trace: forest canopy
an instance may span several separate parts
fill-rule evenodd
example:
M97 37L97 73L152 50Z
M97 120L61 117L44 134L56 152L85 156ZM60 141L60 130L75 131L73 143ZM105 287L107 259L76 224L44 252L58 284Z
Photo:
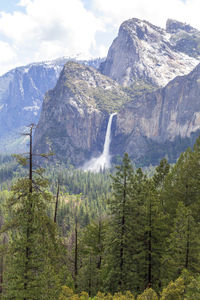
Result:
M133 165L127 153L125 153L121 163L111 173L107 171L96 173L85 172L61 165L49 165L46 169L33 167L30 179L29 157L27 157L28 166L19 166L13 158L0 156L0 219L1 237L0 260L0 299L94 299L199 299L200 283L200 241L199 237L200 225L200 138L198 138L193 148L185 151L172 167L164 157L156 168L147 172Z

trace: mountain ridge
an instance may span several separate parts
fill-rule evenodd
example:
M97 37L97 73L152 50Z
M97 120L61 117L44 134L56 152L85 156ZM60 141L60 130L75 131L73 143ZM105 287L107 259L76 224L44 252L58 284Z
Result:
M97 77L93 75L94 70L90 67L82 66L72 63L68 63L63 70L67 74L62 74L55 89L47 93L43 106L41 117L35 132L34 148L36 152L54 151L56 159L63 161L63 157L67 157L69 161L77 167L80 167L86 161L101 154L105 136L109 113L116 111L114 106L112 111L103 109L96 105L94 95L90 89L94 89L100 85L106 90L107 85L113 85L111 90L117 88L119 95L125 93L124 97L126 101L120 104L117 115L113 121L112 129L111 150L114 160L119 156L122 156L124 152L128 152L131 158L136 162L145 162L152 163L148 159L148 153L152 152L151 154L153 163L157 163L161 156L159 152L164 156L169 155L168 150L164 145L169 145L170 151L176 144L177 138L179 142L179 149L173 153L169 158L172 163L185 148L190 145L190 137L200 130L200 96L200 63L190 74L177 77L169 83L166 87L157 89L157 90L136 95L132 100L122 87L117 83L95 71ZM68 72L73 74L73 80L68 76ZM95 79L99 82L94 86ZM70 81L66 85L66 78ZM94 80L88 80L92 76ZM79 90L81 87L81 94Z
M44 94L55 86L60 73L65 63L71 59L67 57L63 57L52 61L48 61L28 64L28 65L16 68L8 72L0 77L0 148L1 153L17 152L24 151L25 144L23 144L19 133L24 131L26 126L27 126L31 123L38 123L40 112L43 100ZM90 64L98 68L102 59L96 59L89 61L79 61L83 64ZM14 139L19 141L18 144ZM12 146L13 142L15 146Z
M55 159L63 160L66 163L68 159L73 165L78 166L83 165L85 161L91 158L91 155L97 156L101 154L103 148L109 113L116 110L117 104L114 109L106 104L105 99L99 103L99 94L108 96L109 100L117 99L120 106L125 102L130 100L128 96L123 90L118 83L103 75L95 69L89 66L85 66L72 62L68 62L63 69L59 79L55 88L47 93L44 100L40 119L35 132L34 143L34 152L38 153L51 151L55 153Z
M121 24L118 35L110 47L106 60L101 64L100 69L101 72L124 86L134 85L137 81L142 79L149 83L159 87L163 87L171 80L177 76L189 73L198 63L197 59L179 51L173 45L170 40L171 36L166 30L154 25L147 21L140 20L135 18L126 21Z
M197 134L200 128L199 92L199 60L176 49L177 44L170 39L183 31L196 36L199 32L194 30L179 22L168 21L168 30L173 31L172 35L163 29L153 25L148 22L137 19L131 19L124 22L120 27L118 36L110 47L107 58L104 62L98 61L99 70L89 67L89 62L81 63L68 61L63 68L55 86L46 93L34 139L34 151L41 152L55 151L54 161L63 161L79 167L93 157L98 157L102 151L109 114L117 111L117 115L113 119L110 150L114 160L127 151L135 162L146 163L156 162L162 156L168 155L172 161L188 146ZM22 91L18 80L16 84L18 93ZM187 39L186 44L188 50L191 45ZM15 104L11 107L16 113Z
M200 130L200 64L191 72L187 75L176 77L165 87L138 97L136 100L126 103L118 114L115 129L113 136L112 149L114 155L119 155L116 149L118 143L121 149L121 153L128 152L135 161L147 160L150 152L153 156L154 164L158 163L158 160L167 155L172 163L177 159L179 154L194 143L194 136L198 137ZM176 144L178 140L178 150L176 150ZM173 151L175 152L172 154L168 152ZM191 136L192 143L189 141ZM166 146L168 143L169 149Z

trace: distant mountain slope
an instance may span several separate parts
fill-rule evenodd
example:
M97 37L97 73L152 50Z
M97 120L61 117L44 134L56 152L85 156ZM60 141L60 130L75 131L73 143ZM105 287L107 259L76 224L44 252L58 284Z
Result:
M39 122L35 132L34 141L34 152L44 152L53 151L55 155L54 159L58 159L64 162L70 162L76 166L80 166L82 164L93 155L97 156L102 152L105 136L107 124L110 112L118 110L122 104L130 100L128 94L124 92L120 85L111 79L103 75L93 68L88 66L84 66L74 62L68 62L61 73L60 77L55 88L47 93L45 97Z
M57 60L31 64L23 67L19 67L12 70L0 77L0 152L17 152L24 148L23 140L19 134L23 131L24 127L32 123L37 123L39 119L40 111L43 100L44 94L55 86L61 71L64 65L71 58L64 58L57 59ZM96 59L88 61L81 61L79 62L85 65L91 65L98 68L103 59ZM19 143L15 142L18 138Z
M183 151L195 141L200 132L200 63L190 74L176 78L165 87L154 92L143 95L132 101L125 104L118 114L116 123L116 127L112 141L112 152L116 155L121 154L125 151L129 153L132 158L137 162L156 163L164 156L168 156L170 161L174 161L179 156L181 151Z
M171 34L170 41L174 50L179 51L177 52L182 52L192 57L199 59L200 55L200 31L194 28L187 24L179 22L175 20L169 19L166 24L166 31Z
M198 43L196 51L190 51L192 43L185 42L188 46L179 51L175 38L184 32L190 35L192 39L197 37L199 32L188 25L171 20L167 24L167 30L162 29L147 22L132 18L121 25L118 36L114 41L105 60L82 61L76 62L63 59L52 62L46 62L15 69L0 78L0 152L10 151L16 152L19 145L23 147L26 142L19 134L28 123L39 121L34 138L34 151L45 152L50 150L55 152L54 160L73 163L76 167L82 165L85 161L93 156L98 156L102 151L109 114L118 111L118 115L113 118L111 151L114 157L121 156L126 150L134 161L142 164L157 163L158 159L166 155L173 161L186 147L192 143L200 130L200 70L198 56ZM40 112L43 96L48 89ZM100 70L95 69L89 66L94 66ZM17 135L20 140L16 140Z
M200 130L200 64L188 75L177 77L166 86L155 91L135 95L132 101L129 92L114 81L103 75L91 67L83 66L73 62L69 62L65 66L55 88L46 94L39 122L35 133L34 144L34 151L43 152L53 151L55 153L54 160L59 160L65 162L70 162L76 166L80 166L89 158L96 157L102 152L108 118L108 114L117 110L118 114L114 118L112 129L111 152L114 158L121 156L127 151L134 161L141 164L158 163L158 160L167 155L172 162L192 143ZM101 98L97 96L100 92Z
M106 59L100 67L100 71L104 74L115 80L124 86L134 85L139 79L159 87L164 86L171 80L177 76L188 74L198 63L198 60L184 53L179 49L178 45L176 46L171 41L170 23L168 21L168 32L165 30L151 24L151 23L134 18L126 21L120 26L119 32L117 37L113 42L110 48Z
M171 40L182 31L192 34L198 34L197 30L187 25L169 19L167 23L167 31L153 25L148 22L136 19L132 19L123 23L120 28L118 37L114 40L106 59L100 66L99 70L107 76L102 77L97 71L69 63L67 63L55 89L47 93L38 125L35 135L34 149L42 152L50 150L55 152L54 158L65 162L69 161L76 166L80 166L88 159L101 153L105 136L106 124L108 120L108 113L118 111L117 116L113 120L111 150L114 159L127 151L135 162L143 164L156 163L164 156L168 156L170 161L174 161L185 148L193 143L200 130L200 67L192 52L188 55L176 49L176 44ZM110 81L109 77L115 80Z

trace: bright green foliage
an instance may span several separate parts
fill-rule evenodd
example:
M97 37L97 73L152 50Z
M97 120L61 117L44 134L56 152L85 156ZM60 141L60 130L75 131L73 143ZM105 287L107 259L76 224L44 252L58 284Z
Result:
M132 294L127 292L125 295L120 292L116 293L115 293L112 298L114 300L120 300L133 299L134 300L134 298Z
M96 300L102 300L100 299L108 300L112 300L113 298L111 294L109 293L107 294L99 292L97 294L93 299Z
M89 298L88 293L84 291L83 290L80 294L80 299L83 300L88 300Z
M194 278L196 277L191 277L191 279L189 283L186 287L186 290L184 295L185 299L189 300L191 299L200 300L200 277L198 274L198 277Z
M63 286L62 289L62 291L58 299L59 300L78 300L80 299L79 296L80 295L74 294L73 290L66 286Z
M126 299L133 300L135 299L134 295L129 291L128 290L125 294Z
M200 277L199 275L195 276L191 275L193 274L187 270L183 270L182 275L181 273L181 278L183 278L185 286L184 295L184 300L189 300L191 299L200 300Z
M181 300L183 299L184 289L185 289L184 282L183 278L179 277L175 282L171 281L167 287L163 289L162 293L161 294L161 300Z
M96 296L94 298L95 300L99 300L104 299L105 293L99 292L98 292Z
M59 300L71 299L74 293L73 294L73 290L66 286L63 286L62 289L61 293L59 297Z
M137 297L137 300L158 300L158 297L156 293L153 289L149 288L147 288L142 294Z

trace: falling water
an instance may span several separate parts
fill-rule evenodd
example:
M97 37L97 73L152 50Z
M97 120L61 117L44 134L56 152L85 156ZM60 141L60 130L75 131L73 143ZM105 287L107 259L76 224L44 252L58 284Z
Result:
M87 171L98 172L101 170L108 168L111 166L110 159L111 157L109 153L109 150L111 138L111 128L113 116L117 114L115 113L114 113L110 115L107 127L105 140L104 145L103 153L97 158L93 158L89 161L84 164L83 169Z

